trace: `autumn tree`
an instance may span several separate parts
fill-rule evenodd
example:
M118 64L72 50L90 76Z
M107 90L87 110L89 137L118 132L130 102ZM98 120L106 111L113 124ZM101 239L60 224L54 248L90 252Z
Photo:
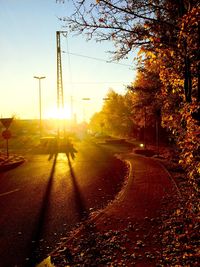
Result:
M180 162L182 165L188 172L190 179L197 191L199 186L200 166L199 157L200 149L200 145L199 123L200 119L199 92L199 48L198 50L199 42L199 8L194 7L184 15L179 22L179 30L177 37L178 39L175 48L165 49L159 49L160 74L160 77L163 85L162 90L161 99L163 103L162 111L164 115L163 118L163 124L172 131L177 141L177 144L180 149Z
M80 1L74 1L74 11L69 17L61 18L70 31L80 34L85 34L88 40L93 38L99 41L109 40L114 43L115 49L112 53L114 59L118 60L125 57L134 49L141 49L144 53L144 59L155 60L157 65L160 78L162 84L160 92L160 103L162 103L162 124L173 132L181 151L181 157L180 161L186 169L194 181L198 181L200 173L200 164L198 160L199 146L199 130L200 110L199 101L200 97L199 58L200 20L198 0L95 0L82 0Z
M105 118L104 114L100 111L101 112L96 112L92 117L90 120L89 127L90 130L94 133L101 133L101 134L105 133L104 127L105 123Z
M121 95L112 90L110 90L106 98L107 99L104 103L102 110L98 113L95 114L92 118L90 124L90 128L94 130L96 129L100 132L106 133L117 137L128 137L133 136L136 132L136 128L133 119L131 104L131 99L128 93L124 95Z
M119 59L127 56L127 55L133 48L137 48L143 46L148 47L152 47L152 38L159 38L159 30L166 34L166 26L169 32L175 27L168 18L166 14L168 7L164 1L148 1L134 0L130 1L126 0L116 0L112 1L106 0L98 0L94 1L88 0L74 1L74 12L68 17L61 18L69 29L71 31L80 34L84 33L88 40L94 38L98 41L111 40L117 49L113 53L115 59ZM157 14L164 14L162 17ZM163 44L167 41L163 39ZM160 45L161 38L158 41Z
M139 125L144 125L144 116L138 115L142 109L146 109L146 112L148 112L148 119L146 123L148 125L153 125L158 117L160 121L161 108L162 104L158 97L160 93L161 89L161 82L159 77L159 73L157 64L146 59L145 64L138 69L137 75L135 81L127 88L131 93L132 103L132 107L134 111L133 115L135 119Z

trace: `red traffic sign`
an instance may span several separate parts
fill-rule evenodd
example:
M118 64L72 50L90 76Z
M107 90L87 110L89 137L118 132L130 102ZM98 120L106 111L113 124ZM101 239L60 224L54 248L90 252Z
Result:
M5 139L10 139L11 137L11 132L8 130L4 130L2 133L2 137Z
M13 120L13 116L12 118L1 118L0 120L3 125L6 129L8 129L10 125Z

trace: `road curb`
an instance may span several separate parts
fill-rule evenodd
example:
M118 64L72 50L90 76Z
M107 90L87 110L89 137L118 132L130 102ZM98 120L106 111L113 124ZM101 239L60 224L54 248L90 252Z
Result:
M14 157L12 162L12 159L8 160L9 161L4 161L0 162L0 172L8 171L9 170L17 167L26 161L25 160L24 158L20 156L19 158L19 156L17 157L14 159Z

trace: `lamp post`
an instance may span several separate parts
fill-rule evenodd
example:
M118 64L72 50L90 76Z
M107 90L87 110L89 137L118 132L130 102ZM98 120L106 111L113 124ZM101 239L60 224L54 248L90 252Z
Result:
M42 123L41 108L41 80L47 77L43 76L34 76L35 79L38 79L39 83L39 125L40 133L40 137L41 139L42 127Z

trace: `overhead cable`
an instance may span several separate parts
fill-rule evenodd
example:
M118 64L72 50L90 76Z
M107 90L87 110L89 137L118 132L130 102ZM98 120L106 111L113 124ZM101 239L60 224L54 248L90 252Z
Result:
M133 69L133 66L128 64L114 62L112 61L108 61L104 59L93 57L85 55L74 53L70 52L62 51L64 53L69 54L73 56L83 57L86 58L99 61L108 63L113 64L124 66L129 67L132 69Z

